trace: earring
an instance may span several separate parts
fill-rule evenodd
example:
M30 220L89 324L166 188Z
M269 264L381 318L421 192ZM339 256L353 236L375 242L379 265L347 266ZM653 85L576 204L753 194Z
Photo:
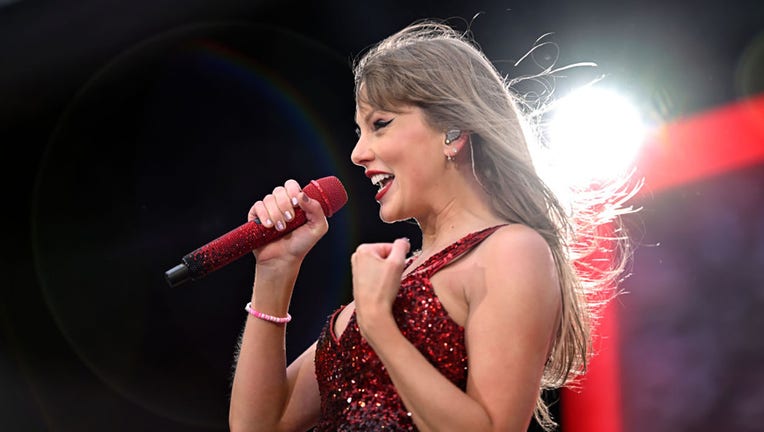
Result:
M460 137L461 133L461 131L457 129L454 129L447 131L446 134L445 144L448 145L452 142Z
M446 159L451 162L453 161L457 153L457 149L455 148L454 148L450 150L452 150L452 154L450 155L446 155Z

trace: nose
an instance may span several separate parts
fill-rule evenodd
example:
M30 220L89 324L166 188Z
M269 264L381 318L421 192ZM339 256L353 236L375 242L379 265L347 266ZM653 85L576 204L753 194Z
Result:
M351 153L351 161L356 165L360 166L364 166L373 159L373 153L368 146L367 146L363 137L359 137L354 148Z

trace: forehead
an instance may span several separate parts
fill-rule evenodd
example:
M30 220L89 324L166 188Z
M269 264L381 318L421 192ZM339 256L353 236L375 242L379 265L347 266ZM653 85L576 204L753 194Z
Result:
M413 114L420 110L417 106L402 104L387 108L375 107L363 101L356 101L355 119L357 123L368 120L374 113L379 113L400 115Z
M356 101L355 114L355 118L356 122L360 122L366 117L373 113L375 110L375 108L368 104L364 102L360 101Z
M355 117L357 122L361 120L367 120L370 116L376 112L398 114L409 112L411 107L404 103L397 102L392 98L383 97L380 99L370 99L367 91L366 84L362 82L356 95L356 108Z

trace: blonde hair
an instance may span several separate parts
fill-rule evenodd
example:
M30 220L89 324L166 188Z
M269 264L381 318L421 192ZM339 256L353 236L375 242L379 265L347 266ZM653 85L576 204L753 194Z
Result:
M490 197L493 210L504 219L529 226L541 234L551 249L559 278L562 303L562 312L552 350L542 378L534 416L541 426L550 431L556 425L542 396L542 391L569 385L584 373L591 350L592 329L599 307L607 300L606 289L614 287L626 264L628 244L625 236L619 235L618 216L629 209L621 209L623 202L632 195L623 188L604 188L597 192L589 191L564 206L536 172L526 136L532 129L521 111L523 102L493 65L468 37L445 24L428 20L414 23L371 48L354 65L356 99L375 108L394 112L402 105L413 105L422 109L429 124L437 130L459 129L470 133L473 173ZM603 257L607 254L609 264L592 266L587 259L593 256Z

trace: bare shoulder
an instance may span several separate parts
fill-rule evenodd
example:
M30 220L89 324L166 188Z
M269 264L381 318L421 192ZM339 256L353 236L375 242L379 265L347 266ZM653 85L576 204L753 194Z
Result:
M550 297L557 297L557 274L553 256L549 246L545 239L536 230L521 224L512 224L500 228L483 241L482 245L476 249L476 259L480 264L485 283L475 285L478 291L498 289L508 294ZM486 292L472 293L480 296ZM512 286L512 290L505 289Z
M521 263L544 267L555 264L548 243L537 231L525 225L517 224L511 224L500 228L483 241L483 245L476 251L483 262L487 264L496 263L514 267L513 263Z

